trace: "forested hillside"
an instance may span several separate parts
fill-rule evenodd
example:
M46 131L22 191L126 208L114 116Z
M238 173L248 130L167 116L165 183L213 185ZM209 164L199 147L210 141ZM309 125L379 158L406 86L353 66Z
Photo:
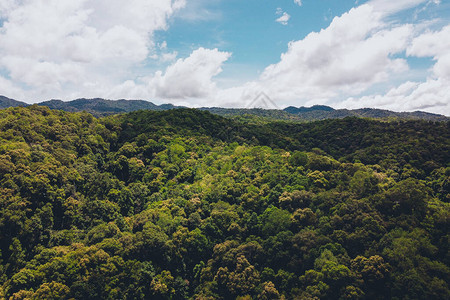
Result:
M449 299L450 257L449 249L450 207L450 122L398 121L385 122L356 118L349 118L298 124L283 122L270 122L259 125L228 119L199 110L140 111L98 119L87 113L70 113L37 106L0 109L0 298L15 299Z

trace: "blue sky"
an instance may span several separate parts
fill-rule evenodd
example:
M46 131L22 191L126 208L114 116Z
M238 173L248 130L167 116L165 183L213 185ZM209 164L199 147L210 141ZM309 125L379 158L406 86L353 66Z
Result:
M164 39L175 48L182 50L188 55L190 51L200 46L219 49L233 52L233 62L240 64L256 65L262 68L277 61L282 53L287 50L288 41L303 39L310 32L317 31L328 26L334 16L342 14L354 6L354 1L337 1L333 0L323 1L306 1L300 6L295 4L293 0L245 0L235 0L217 1L199 1L187 2L186 10L179 12L171 21L169 31L159 32L159 38ZM279 17L276 13L278 8L292 16L287 25L282 25L274 21ZM195 14L199 5L205 9L205 16Z
M261 92L265 92L279 107L324 104L339 108L375 107L403 111L423 110L450 115L450 0L372 0L368 1L330 0L134 0L127 1L113 0L0 0L0 94L30 103L55 98L66 100L82 97L144 99L159 103L173 103L195 107L207 106L243 107Z
M182 56L186 57L194 50L199 47L212 48L218 48L223 51L228 51L233 54L224 67L224 71L216 78L224 80L224 84L230 85L229 81L236 82L254 79L267 65L278 62L281 54L287 50L287 46L290 41L304 38L308 33L319 30L328 26L334 16L340 15L354 6L355 2L346 0L338 1L303 1L301 7L292 0L229 0L225 1L217 0L208 1L199 0L186 3L185 9L176 14L170 22L170 29L166 31L161 31L156 34L158 40L165 41ZM274 21L280 16L275 13L279 8L288 13L291 17L287 25L283 25Z
M185 10L176 15L170 23L170 30L157 33L158 40L164 40L182 56L187 56L195 49L199 47L216 48L234 53L227 62L222 73L216 78L224 80L223 85L230 85L229 81L238 82L242 80L250 80L258 76L267 65L275 63L279 60L281 53L285 52L290 41L302 39L311 32L318 31L329 26L333 18L341 15L359 4L363 4L368 1L340 0L302 1L301 6L297 4L292 0L250 0L204 1L203 0L188 2ZM442 24L446 24L450 18L450 4L446 3L438 5L431 5L425 10L418 13L421 8L415 7L406 10L400 13L397 18L393 18L393 22L404 22L417 23L424 19L437 19L442 18L436 28ZM408 61L412 68L423 70L430 68L433 64L432 58L407 57ZM279 17L276 13L278 8L291 16L287 25L283 25L274 21ZM421 72L412 76L420 79L426 78L426 72ZM205 13L196 13L200 7Z

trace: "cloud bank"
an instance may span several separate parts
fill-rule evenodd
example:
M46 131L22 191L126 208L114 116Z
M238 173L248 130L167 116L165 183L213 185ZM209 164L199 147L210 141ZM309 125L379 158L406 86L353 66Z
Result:
M69 98L80 90L87 95L100 95L125 78L132 76L131 72L154 53L153 35L155 31L167 29L169 17L185 5L184 0L132 0L128 1L114 0L73 0L69 1L53 0L25 0L21 1L1 1L0 15L4 21L0 34L0 65L2 86L9 86L13 89L23 89L23 97L40 98L52 95Z

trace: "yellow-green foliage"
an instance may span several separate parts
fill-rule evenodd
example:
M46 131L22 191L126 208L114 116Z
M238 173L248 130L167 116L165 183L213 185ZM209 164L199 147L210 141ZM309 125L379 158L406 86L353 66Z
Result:
M69 113L33 106L26 108L13 108L0 111L0 298L13 299L394 299L450 299L448 280L450 274L447 243L450 216L449 197L449 123L432 123L420 121L396 122L379 122L353 118L302 124L265 122L259 125L237 122L195 110L175 110L163 112L139 112L97 119L86 113Z

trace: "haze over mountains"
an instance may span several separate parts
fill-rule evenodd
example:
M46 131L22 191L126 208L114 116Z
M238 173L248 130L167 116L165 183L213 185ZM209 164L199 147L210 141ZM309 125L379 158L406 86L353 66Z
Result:
M410 112L397 112L386 110L370 108L355 109L351 110L347 109L335 109L331 107L322 105L315 105L311 107L295 107L291 106L284 109L238 108L204 107L198 109L205 110L218 115L232 117L246 115L262 117L277 120L308 121L343 118L352 116L357 117L384 119L392 118L409 119L421 119L435 121L445 121L450 119L447 116L420 111ZM86 111L97 117L140 110L153 110L157 111L177 108L181 107L168 104L157 105L149 101L141 100L109 100L100 98L88 99L82 98L70 101L52 100L36 103L37 105L70 112ZM4 108L22 106L29 106L30 104L12 99L4 96L0 96L0 109Z

